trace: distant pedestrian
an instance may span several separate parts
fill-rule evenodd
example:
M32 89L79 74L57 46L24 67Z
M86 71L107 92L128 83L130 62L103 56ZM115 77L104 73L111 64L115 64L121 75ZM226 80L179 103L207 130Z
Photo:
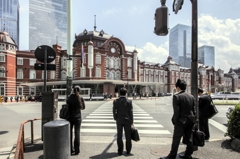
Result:
M132 148L131 135L131 127L133 124L133 110L132 101L126 98L126 95L127 91L124 87L120 89L120 96L119 98L114 100L113 105L113 117L116 122L117 126L117 136L118 154L121 155L122 155L123 151L123 142L122 138L123 132L123 128L124 128L126 143L126 148L127 154L130 154Z
M199 100L199 130L205 133L205 140L209 140L210 136L209 128L208 117L208 108L210 107L211 101L212 100L210 96L206 93L203 93L203 90L199 88L198 90Z
M92 100L92 93L90 93L90 100Z
M11 95L10 100L12 103L13 98Z

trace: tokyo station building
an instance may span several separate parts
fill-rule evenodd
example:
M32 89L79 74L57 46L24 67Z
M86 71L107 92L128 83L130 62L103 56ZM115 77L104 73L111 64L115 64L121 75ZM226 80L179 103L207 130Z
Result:
M185 80L187 83L187 92L191 93L191 69L182 67L172 60L172 57L169 56L164 64L148 62L139 60L137 50L126 50L124 42L119 38L109 35L102 30L98 32L95 27L93 31L89 31L85 29L82 33L75 35L75 39L73 43L73 55L77 55L81 56L81 49L83 44L84 50L84 63L80 68L80 57L72 57L73 68L72 72L72 84L81 86L83 88L91 88L91 93L98 95L102 95L103 93L114 94L119 91L121 87L125 86L130 94L134 92L138 93L150 93L148 95L162 93L175 93L175 83L178 78ZM15 96L38 95L43 92L44 80L44 70L34 70L34 64L39 62L35 57L34 50L18 50L18 46L5 30L0 33L0 95L5 96ZM198 85L205 90L213 93L224 90L238 91L238 76L232 68L228 73L224 73L221 69L215 70L213 67L209 68L199 63L198 72ZM48 92L54 89L62 89L66 88L67 67L67 51L62 49L58 44L53 44L52 47L56 53L56 59L50 63L56 65L56 71L47 71L47 76L46 83Z

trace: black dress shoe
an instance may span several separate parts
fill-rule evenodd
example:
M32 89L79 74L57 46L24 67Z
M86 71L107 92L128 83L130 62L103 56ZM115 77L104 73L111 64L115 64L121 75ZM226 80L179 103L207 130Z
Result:
M179 154L180 159L181 158L188 159L192 159L192 156L186 156L183 154Z
M118 152L118 155L122 155L122 152Z
M170 158L167 156L165 157L160 157L160 159L176 159L174 158Z

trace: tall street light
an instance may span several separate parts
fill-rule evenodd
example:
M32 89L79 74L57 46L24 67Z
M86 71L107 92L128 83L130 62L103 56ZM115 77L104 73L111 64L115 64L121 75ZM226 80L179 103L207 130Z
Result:
M126 72L127 78L127 95L129 95L128 88L128 71Z
M72 25L72 7L71 9L72 5L72 0L68 0L67 3L67 22L68 20L67 29L67 54L71 56L72 54L72 27L71 29ZM66 102L68 97L68 96L71 92L72 88L72 78L71 71L73 70L72 67L72 60L67 60L67 71L66 88Z

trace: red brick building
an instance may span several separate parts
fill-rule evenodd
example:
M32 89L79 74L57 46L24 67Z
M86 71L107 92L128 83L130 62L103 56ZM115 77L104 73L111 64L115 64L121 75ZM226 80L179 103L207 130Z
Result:
M81 68L80 65L80 57L72 57L73 69L71 72L73 77L73 85L79 85L84 88L91 88L91 92L96 95L100 95L104 93L111 94L117 93L122 86L128 86L128 93L148 93L149 95L157 93L174 93L175 89L175 83L178 78L183 79L188 83L187 92L191 92L191 69L182 67L172 60L170 55L164 64L141 61L138 58L138 54L137 50L126 50L124 43L119 38L108 35L103 30L99 32L95 30L89 31L85 30L81 33L75 36L75 40L73 44L73 55L81 55L83 44L84 62ZM0 33L0 71L0 79L1 81L0 86L1 90L0 94L5 96L26 95L37 95L43 91L43 87L44 71L34 69L34 63L41 63L35 59L34 49L29 51L17 50L17 46L11 37L4 31ZM223 90L230 86L232 91L236 91L238 88L238 76L232 72L226 74L220 69L209 68L199 63L198 75L198 82L199 86L207 91L214 92ZM56 53L56 59L51 63L56 65L56 71L47 71L47 90L50 91L54 88L66 88L67 62L68 59L66 50L62 50L58 43L52 46Z

